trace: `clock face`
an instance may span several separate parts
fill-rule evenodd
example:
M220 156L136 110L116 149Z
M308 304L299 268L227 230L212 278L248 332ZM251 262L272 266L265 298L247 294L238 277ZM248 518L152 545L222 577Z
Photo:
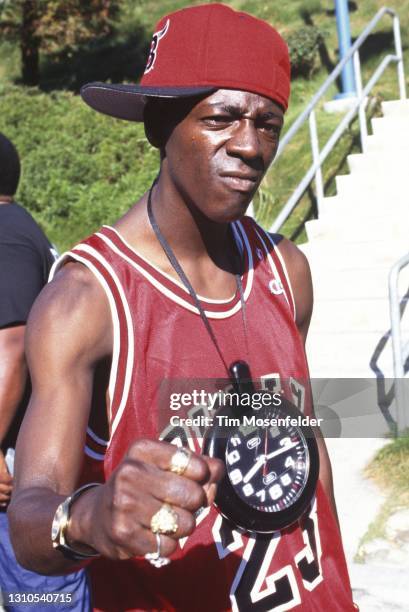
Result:
M317 443L312 429L307 425L300 425L297 419L303 418L302 413L283 397L281 405L260 410L256 413L262 424L247 423L253 413L248 411L240 415L236 409L223 408L217 412L222 423L233 418L233 424L230 428L220 425L210 427L205 433L203 451L207 455L221 459L226 465L226 474L218 484L215 502L220 512L238 528L251 533L270 533L287 527L297 521L310 504L314 495L319 472L319 457ZM288 419L296 419L296 424L291 424Z
M287 426L283 427L277 426L258 428L244 426L237 429L228 439L225 452L225 461L227 474L236 494L247 504L259 511L266 512L280 512L292 506L300 497L308 479L310 459L307 444L303 434L298 427Z

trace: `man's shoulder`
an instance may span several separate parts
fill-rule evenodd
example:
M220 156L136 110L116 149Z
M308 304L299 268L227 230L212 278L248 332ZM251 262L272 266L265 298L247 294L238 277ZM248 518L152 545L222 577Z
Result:
M62 301L62 306L64 303L64 299L79 301L85 303L94 299L104 296L104 293L94 274L85 266L82 263L70 260L68 252L66 260L57 271L53 278L44 290L48 294L50 302Z
M309 272L309 264L307 258L303 252L294 242L280 234L269 233L275 245L279 248L288 268L294 269L294 273L303 274Z
M312 314L313 296L311 273L309 264L307 258L301 249L293 242L281 234L268 232L264 229L253 219L246 217L244 223L254 228L262 238L267 247L270 251L275 250L281 262L292 292L295 308L295 316L297 326L305 339L307 334L309 322Z
M287 238L283 234L270 232L264 228L253 218L249 216L245 216L242 220L243 225L247 229L253 228L267 244L270 248L278 250L285 262L287 269L294 269L295 274L300 274L307 273L309 270L308 260L303 252L294 242Z
M57 338L64 344L72 343L74 338L80 338L77 344L98 355L108 354L111 349L111 341L109 332L111 323L109 306L104 292L92 273L82 263L68 262L57 273L51 282L46 285L34 304L28 323L30 329L42 329L47 336Z

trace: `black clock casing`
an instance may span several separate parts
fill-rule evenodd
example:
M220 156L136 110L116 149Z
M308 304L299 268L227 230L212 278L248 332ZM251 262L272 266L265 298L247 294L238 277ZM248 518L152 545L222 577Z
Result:
M270 533L288 527L299 519L309 505L315 492L319 471L319 458L317 442L310 426L301 424L291 425L248 427L244 426L244 417L253 417L260 419L283 419L289 417L298 420L304 416L295 406L282 396L280 405L264 407L258 410L236 406L223 406L215 413L212 426L206 430L203 446L203 454L221 459L225 463L226 473L218 485L215 503L222 515L235 524L237 528L247 532ZM235 386L251 394L255 392L253 386L248 380L244 385ZM234 419L240 419L240 425L227 426ZM216 420L216 416L227 418Z

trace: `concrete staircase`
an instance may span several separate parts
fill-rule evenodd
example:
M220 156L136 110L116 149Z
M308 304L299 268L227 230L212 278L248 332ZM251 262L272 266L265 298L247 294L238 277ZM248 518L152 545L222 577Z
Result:
M319 220L307 222L308 243L301 246L310 263L314 288L314 312L307 345L307 351L312 378L379 378L393 376L388 289L388 274L394 263L409 251L409 101L383 102L383 117L372 120L373 135L369 136L365 154L349 155L348 160L350 174L337 177L337 196L324 199ZM376 390L372 413L364 417L359 400L352 403L357 417L345 418L345 410L340 404L330 405L341 419L342 432L339 438L326 437L333 468L335 494L354 596L363 612L408 612L409 598L407 592L407 577L409 570L409 555L402 567L353 562L359 543L384 501L384 496L363 474L363 469L375 453L387 441L379 439L390 430L379 408L379 397ZM409 268L401 273L400 294L404 295L409 289ZM409 303L402 321L405 338L409 339Z
M314 312L309 335L307 350L312 377L373 377L376 371L387 377L393 376L391 342L388 332L390 328L388 292L388 273L393 264L409 250L409 101L383 102L383 117L372 119L373 135L369 136L366 153L347 156L350 174L336 177L337 195L324 199L319 220L307 222L308 243L301 246L310 263L314 288ZM409 269L401 274L402 295L409 288ZM405 332L409 331L407 323Z

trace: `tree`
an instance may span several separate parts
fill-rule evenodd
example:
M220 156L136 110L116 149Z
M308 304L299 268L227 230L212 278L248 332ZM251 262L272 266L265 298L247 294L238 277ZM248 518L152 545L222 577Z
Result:
M0 34L9 39L17 40L20 44L22 67L22 79L24 84L31 85L39 85L39 66L40 52L45 54L54 53L62 49L68 52L76 49L81 45L93 39L100 37L106 37L112 34L119 15L120 0L0 0Z

